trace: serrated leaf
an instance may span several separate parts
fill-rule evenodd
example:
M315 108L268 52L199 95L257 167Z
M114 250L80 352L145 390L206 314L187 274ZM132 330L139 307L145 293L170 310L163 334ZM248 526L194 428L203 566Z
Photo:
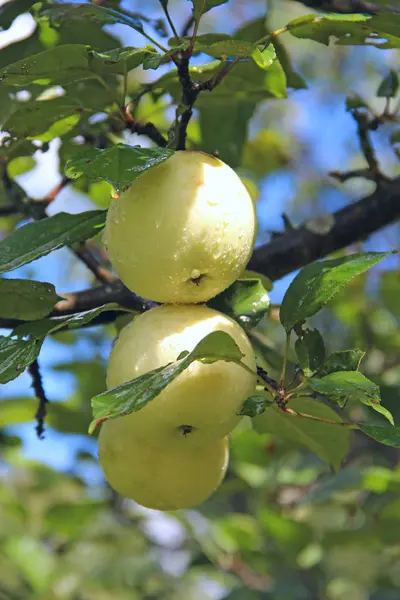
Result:
M57 137L61 137L68 132L77 124L84 109L78 102L61 97L53 100L45 100L26 103L16 109L8 118L1 128L14 136L20 138L33 139L47 142Z
M99 307L79 313L68 318L65 323L69 329L73 329L80 328L88 324L95 319L104 312L114 311L130 313L134 313L135 311L126 308L119 305L115 303L109 303Z
M321 374L327 375L334 372L341 371L356 371L359 369L360 363L365 354L366 353L359 349L351 349L353 350L337 351L330 355L321 368Z
M17 377L36 359L39 354L43 340L32 338L28 340L14 339L10 337L0 336L0 384L7 383Z
M253 421L253 427L260 433L269 433L280 438L304 445L321 458L338 469L349 448L350 432L344 427L293 416L285 413L273 405L265 411L260 417L256 417ZM334 421L341 422L341 417L329 407L309 398L296 398L290 401L289 406L295 411Z
M60 24L67 20L76 20L91 21L102 25L121 24L126 25L140 32L143 32L143 26L141 22L138 18L125 14L113 9L94 4L64 3L60 3L47 8L46 4L40 14L49 18L52 24Z
M364 433L371 438L380 443L391 447L400 448L400 427L382 427L359 423L358 428Z
M289 22L288 29L293 36L300 38L310 39L328 46L332 38L335 38L335 44L342 45L372 45L383 49L400 47L400 14L382 13L377 15L371 16L360 14L328 14L323 16L318 14L312 14L304 16Z
M51 84L56 85L65 85L77 81L93 77L99 77L96 73L90 71L90 57L88 48L84 45L76 44L68 44L66 45L61 45L27 57L17 62L11 64L0 70L0 82L6 85L15 86L26 86L32 84L43 85L47 86Z
M338 371L321 378L311 378L307 379L307 383L313 390L322 395L326 395L338 403L342 407L349 401L359 401L375 410L387 418L392 425L394 424L392 414L380 404L380 392L379 387L368 379L358 371Z
M118 144L110 148L103 150L91 149L78 153L71 159L67 163L65 171L67 176L73 179L83 176L90 181L94 181L105 180L115 187L117 191L122 191L131 185L134 180L143 172L161 163L169 158L175 152L167 148L144 148L137 146L131 146L123 144Z
M111 73L123 75L142 64L146 63L147 68L155 68L148 65L153 64L159 66L163 60L167 60L164 56L158 53L153 46L148 46L141 48L130 47L120 48L116 48L112 50L101 52L92 51L91 55L93 59L91 66L92 69L101 74L107 74Z
M274 400L263 395L259 395L255 394L248 397L243 405L239 414L245 416L251 417L252 418L263 414L268 407L274 404Z
M305 375L310 376L317 371L324 360L325 356L325 347L323 338L317 329L306 329L301 331L301 334L295 342L295 348L299 363Z
M378 88L377 92L377 96L379 97L392 98L396 96L399 88L399 78L397 72L393 70L391 70L388 75L384 78Z
M264 316L268 312L270 304L269 295L259 278L253 278L240 278L226 290L209 301L208 305L228 315L240 323L245 330L252 329Z
M9 337L0 336L0 383L6 383L17 377L37 358L46 335L57 332L59 330L65 328L73 329L87 325L103 312L110 311L132 312L114 303L110 303L76 315L58 318L49 318L25 323L15 328Z
M243 57L241 58L251 57L254 51L254 44L243 40L231 39L212 43L208 45L203 43L197 45L196 50L203 52L213 57Z
M51 217L25 225L15 231L0 242L0 273L7 272L33 261L61 247L91 238L104 228L106 211L98 210L96 211L88 211L78 214L59 213Z
M193 5L193 11L194 17L196 21L205 13L215 7L219 6L228 2L228 0L190 0Z
M17 279L8 279L0 278L0 316L4 318L13 318L27 320L34 320L39 319L49 314L56 303L59 299L52 284L36 281Z
M242 354L235 342L229 335L221 331L211 333L201 340L190 353L182 352L176 361L148 372L131 381L120 385L92 398L93 420L89 428L89 433L93 433L98 425L103 421L136 412L157 396L170 383L194 361L199 360L208 364L221 360L230 361L241 363Z
M372 252L354 254L337 259L313 263L304 267L291 283L284 297L280 311L280 320L286 331L290 332L295 325L301 323L307 318L315 314L354 277L366 271L389 255L391 253L376 253Z

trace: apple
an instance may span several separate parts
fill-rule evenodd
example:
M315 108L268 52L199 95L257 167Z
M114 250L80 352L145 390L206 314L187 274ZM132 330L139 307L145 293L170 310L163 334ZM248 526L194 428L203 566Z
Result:
M144 507L166 511L187 508L199 504L209 497L220 484L226 472L229 452L227 439L224 438L202 446L193 445L189 439L184 436L170 440L166 445L149 434L146 440L133 434L129 422L126 418L118 418L105 422L102 426L99 438L99 452L100 464L111 487L122 496L132 499Z
M164 303L197 303L204 302L218 294L234 282L245 268L253 249L256 231L256 222L254 204L246 188L233 170L217 158L198 151L178 151L165 161L141 174L121 196L112 200L108 212L104 240L114 269L125 285L136 294L151 300Z
M254 375L236 363L220 360L211 364L195 361L175 379L155 398L149 402L140 410L120 418L128 423L133 436L139 435L147 440L164 442L166 449L172 441L185 437L195 444L211 443L228 435L242 418L238 414L245 400L254 392L256 383L256 364L252 347L244 331L236 322L219 312L202 305L164 305L150 310L138 316L122 330L110 354L107 371L107 387L111 388L134 379L147 372L177 360L182 351L190 351L208 334L215 331L224 331L232 337L243 354L242 362L253 371Z

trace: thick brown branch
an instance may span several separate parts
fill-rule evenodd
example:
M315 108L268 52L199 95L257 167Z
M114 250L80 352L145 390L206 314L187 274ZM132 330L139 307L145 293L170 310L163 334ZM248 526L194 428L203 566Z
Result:
M379 14L377 13L391 11L399 14L400 10L398 7L390 6L380 6L377 2L365 0L294 0L314 9L335 13L349 14L354 13L364 13L372 15Z
M249 269L255 270L266 275L273 280L277 280L299 268L304 266L335 251L346 247L360 240L366 239L369 235L394 222L400 218L400 177L392 181L382 181L374 192L369 196L334 213L330 231L321 235L313 231L309 223L278 236L270 242L256 249L249 263Z
M332 226L328 233L318 234L309 222L297 228L285 232L268 243L256 249L249 263L249 268L266 275L272 280L276 280L306 265L335 251L346 247L360 240L364 240L371 234L394 222L400 218L400 177L392 181L382 181L371 195L332 214ZM63 294L68 297L57 304L51 316L61 316L83 312L108 303L114 302L131 309L144 311L157 305L153 302L144 300L131 292L117 279L110 283L71 294ZM117 313L110 311L99 316L92 324L108 323L114 321ZM20 320L0 319L0 327L12 328L20 324Z

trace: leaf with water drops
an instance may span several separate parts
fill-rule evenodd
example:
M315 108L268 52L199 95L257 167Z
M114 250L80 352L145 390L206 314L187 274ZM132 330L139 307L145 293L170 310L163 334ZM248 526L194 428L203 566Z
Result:
M105 226L106 211L102 210L88 211L78 214L59 213L52 217L24 225L15 231L0 243L0 273L8 272L62 247L91 238Z
M12 318L28 320L35 320L47 316L59 299L52 284L35 281L19 279L10 279L0 278L0 317L5 318Z
M66 163L66 176L76 179L82 175L90 181L106 180L119 192L129 187L138 176L145 171L161 163L169 158L175 152L167 148L144 148L137 146L131 146L120 143L108 149L103 150L91 149L78 153Z

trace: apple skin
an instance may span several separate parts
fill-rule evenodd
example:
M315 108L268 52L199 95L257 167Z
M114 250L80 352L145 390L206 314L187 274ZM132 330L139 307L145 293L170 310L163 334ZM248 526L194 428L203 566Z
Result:
M193 445L189 439L183 436L171 440L166 444L150 438L144 440L132 434L130 424L123 417L105 422L102 426L99 438L99 456L101 465L107 480L115 491L145 507L165 511L188 508L199 504L208 498L220 484L224 477L228 463L229 450L226 438L201 446Z
M180 438L185 427L191 429L186 435L192 442L201 444L222 438L230 433L242 418L238 414L245 400L255 391L256 377L236 363L220 360L210 365L195 361L175 379L156 397L138 411L120 418L130 422L131 431L143 437L169 441L175 438ZM107 371L107 387L111 388L129 381L149 371L175 361L182 351L191 351L200 340L213 331L224 331L234 339L244 356L242 360L253 372L257 369L252 347L243 329L234 321L221 313L205 306L193 305L165 305L153 309L138 316L122 330L110 354Z
M112 200L108 212L104 240L114 269L125 285L136 294L151 300L164 303L195 303L204 302L221 292L234 282L245 268L253 250L256 232L256 221L254 205L247 190L235 172L219 159L202 152L192 151L178 151L167 160L141 174L119 198Z

